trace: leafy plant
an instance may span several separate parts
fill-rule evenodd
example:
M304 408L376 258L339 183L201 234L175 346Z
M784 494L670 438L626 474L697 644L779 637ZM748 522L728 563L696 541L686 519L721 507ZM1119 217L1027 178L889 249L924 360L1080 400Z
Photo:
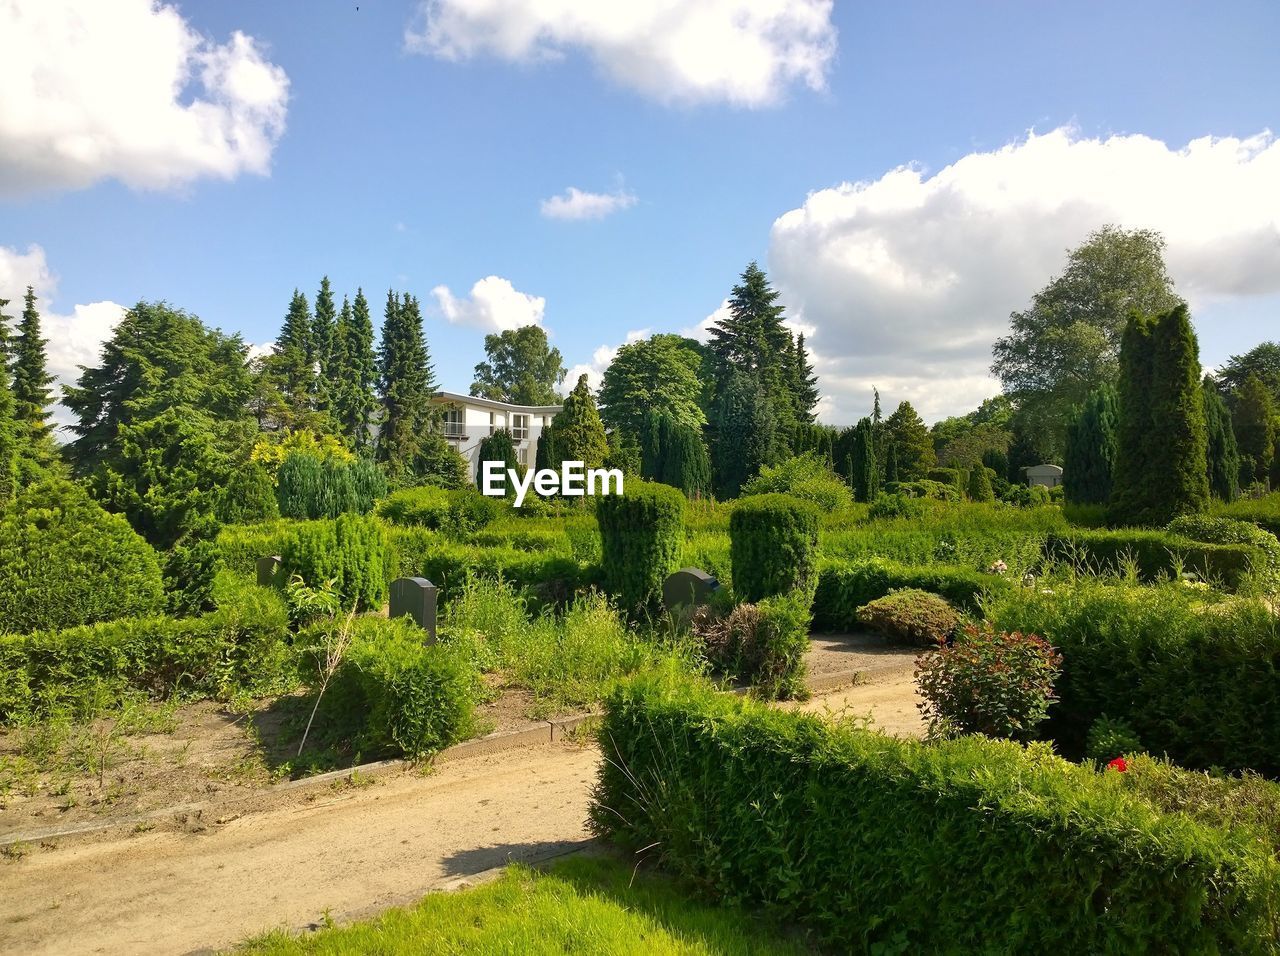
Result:
M1103 714L1090 726L1086 740L1085 757L1104 764L1118 757L1129 756L1143 752L1144 749L1137 733L1129 723L1123 720L1114 720Z
M894 591L884 597L871 601L857 610L858 622L893 639L928 647L937 646L946 642L955 631L960 622L960 615L944 598L922 590L908 588Z

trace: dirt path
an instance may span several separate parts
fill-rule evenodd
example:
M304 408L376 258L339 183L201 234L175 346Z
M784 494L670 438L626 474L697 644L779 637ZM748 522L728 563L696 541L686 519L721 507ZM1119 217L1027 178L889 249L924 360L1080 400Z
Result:
M0 952L29 954L122 953L179 953L231 945L250 935L278 926L296 927L322 921L327 913L337 921L414 900L429 890L509 861L542 859L564 851L588 837L584 824L597 758L595 751L570 745L553 745L444 764L430 777L409 774L215 825L201 833L146 832L115 841L36 850L20 862L0 864Z

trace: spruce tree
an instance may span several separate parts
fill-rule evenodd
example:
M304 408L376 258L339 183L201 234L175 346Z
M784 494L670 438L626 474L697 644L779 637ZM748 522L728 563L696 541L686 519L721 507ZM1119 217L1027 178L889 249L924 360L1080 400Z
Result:
M351 439L354 447L358 452L367 453L372 447L373 437L369 427L377 402L375 391L378 378L377 364L374 349L374 331L368 301L358 287L345 335L344 356L345 367L343 374L350 379L341 425L344 433Z
M315 371L313 382L313 401L315 408L321 411L331 411L334 393L337 387L334 379L339 367L337 362L338 356L337 318L333 293L327 274L322 279L316 296L312 332L313 360Z
M1198 341L1191 324L1187 305L1179 305L1158 318L1152 339L1155 352L1153 366L1153 405L1156 429L1152 436L1152 452L1158 468L1152 478L1157 491L1154 518L1156 523L1163 524L1180 515L1200 513L1207 510L1209 502L1206 420L1202 394Z
M586 374L582 374L574 388L565 398L561 411L555 415L551 426L554 430L556 454L566 461L581 461L586 468L598 468L602 466L608 453L606 433L593 398Z
M416 456L421 439L433 420L431 399L435 384L434 372L423 333L419 302L411 295L400 296L389 290L379 353L379 394L383 407L376 457L386 463L393 474L407 470Z
M717 405L715 419L717 423L715 458L713 462L717 492L721 498L737 497L743 484L758 474L761 467L774 462L777 454L777 430L772 403L758 381L744 372L731 373Z
M1075 416L1067 427L1063 464L1064 495L1067 501L1080 504L1105 504L1110 500L1117 439L1117 400L1115 389L1109 385L1104 385L1090 394L1084 406L1076 410Z
M32 287L27 286L24 308L18 328L18 334L12 339L12 390L15 409L14 414L19 424L20 440L27 446L29 455L40 461L50 461L57 455L52 442L52 427L49 422L52 394L49 386L55 380L47 373L46 340L42 335L40 317Z
M1241 462L1240 480L1243 485L1267 481L1269 468L1275 456L1275 412L1271 394L1258 374L1250 374L1236 394L1233 421Z
M814 421L814 413L819 397L817 385L818 380L808 356L805 343L805 336L802 332L798 337L796 344L792 387L795 393L797 416L801 423L810 423Z
M3 311L9 300L0 298L0 504L10 500L17 491L19 430L15 414L15 406L10 383L9 363L8 359L10 338L9 325L10 317Z
M279 384L286 405L295 423L309 421L315 387L314 347L312 321L308 302L304 294L295 288L281 331L274 345L270 365L271 372Z
M1240 456L1229 410L1223 397L1211 379L1206 378L1202 385L1208 441L1208 476L1211 494L1220 500L1230 502L1237 498L1239 489Z

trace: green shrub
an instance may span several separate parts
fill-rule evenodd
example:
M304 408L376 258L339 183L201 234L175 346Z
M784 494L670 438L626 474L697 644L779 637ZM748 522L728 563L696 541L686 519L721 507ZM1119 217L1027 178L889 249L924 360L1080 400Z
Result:
M868 511L868 517L873 520L888 520L901 518L916 519L923 517L928 509L925 503L920 497L913 497L903 493L881 494L871 504Z
M1060 672L1061 656L1044 639L1030 634L996 632L989 627L968 626L957 636L953 644L921 657L917 665L917 682L924 701L921 711L928 722L931 736L942 736L954 733L979 733L990 737L1026 740L1046 717L1054 696L1054 682Z
M888 737L806 714L782 711L697 685L642 678L621 687L610 697L599 738L604 757L591 816L594 829L627 849L655 855L661 865L718 898L766 910L779 921L808 926L836 952L1272 952L1277 938L1280 891L1274 836L1244 815L1232 819L1211 800L1190 812L1166 812L1143 792L1135 771L1102 773L1058 759L1045 749L972 736L930 744Z
M405 618L391 620L369 617L354 620L352 638L319 707L317 719L322 721L322 735L350 740L360 754L395 754L417 757L432 754L474 733L474 708L479 690L479 677L468 657L450 644L427 644L425 632ZM323 627L332 628L341 625L331 621Z
M1141 753L1145 750L1137 733L1129 723L1102 715L1090 725L1087 735L1084 756L1100 763L1105 764L1118 757L1126 757Z
M719 672L738 678L751 686L756 694L765 699L781 699L806 696L804 677L806 669L805 654L809 647L810 603L807 593L796 591L788 594L765 599L756 604L740 604L725 610L707 605L696 610L692 618L693 632L704 655Z
M1268 553L1255 544L1219 544L1195 542L1166 531L1137 529L1105 530L1078 529L1065 534L1051 534L1045 540L1045 557L1089 574L1124 575L1131 568L1143 582L1152 582L1175 576L1177 572L1190 572L1218 586L1231 590L1240 589L1267 572L1269 565Z
M1194 768L1252 769L1270 776L1280 775L1280 721L1276 721L1276 701L1280 699L1280 620L1263 601L1239 598L1207 605L1195 590L1176 583L1153 588L1085 581L1074 586L1056 585L1052 594L1021 588L1009 590L987 610L994 628L1037 633L1063 653L1063 669L1056 686L1059 699L1042 731L1070 756L1083 755L1089 726L1104 714L1130 723L1148 749Z
M387 493L386 475L373 462L363 459L347 461L337 457L321 457L314 453L294 451L288 454L277 472L277 494L280 516L297 519L335 518L346 513L367 514L378 499Z
M790 458L777 465L765 465L757 476L746 483L741 490L741 497L782 493L811 502L825 513L847 509L854 501L848 485L831 470L826 461L813 452Z
M235 469L220 494L216 514L219 524L248 524L273 520L280 516L276 492L270 473L257 461L250 461Z
M23 490L0 514L0 633L22 633L38 630L53 630L113 619L157 613L165 606L161 568L155 551L122 517L107 513L73 483L49 479Z
M925 499L941 501L959 501L961 496L957 487L953 484L946 484L926 479L914 480L916 481L890 482L885 487L885 491L890 497L899 496L910 498Z
M676 488L661 484L633 480L626 483L626 493L602 496L597 503L596 513L601 539L603 580L609 593L617 596L622 609L632 615L656 612L663 581L677 567L684 530L685 497Z
M989 472L984 468L979 466L973 469L968 480L967 493L970 500L979 503L989 503L994 501L995 497Z
M441 532L452 537L462 537L485 527L497 518L501 511L501 504L472 488L453 491L427 486L422 486L394 492L378 505L378 515L394 525L423 527Z
M376 611L385 603L388 589L387 567L388 559L387 535L376 519L344 513L335 520L313 522L298 526L286 541L282 553L282 571L286 578L298 575L309 585L317 586L333 580L342 607Z
M752 602L798 590L811 593L816 583L818 534L819 519L817 509L810 503L783 494L768 494L741 499L730 514L731 561L735 594L742 600Z
M853 561L824 561L820 568L813 608L814 630L831 632L852 630L856 627L858 608L895 590L909 588L936 593L967 612L977 612L984 595L1002 592L1012 586L1008 578L957 567L941 565L915 566L872 558Z
M1280 538L1280 491L1254 498L1242 497L1231 503L1215 502L1212 506L1212 514L1250 522Z
M946 600L934 594L916 589L895 590L882 598L876 599L857 609L857 619L859 623L893 639L925 647L936 647L948 640L960 624L960 616Z
M158 699L178 694L222 698L279 692L289 686L296 667L288 641L288 616L280 596L224 572L213 585L216 610L199 618L136 617L55 631L40 631L25 635L0 636L0 723L8 724L65 715L80 719L88 716L103 694L116 703L130 693L144 692Z
M1050 504L1051 500L1048 488L1040 485L1015 484L1010 486L999 500L1024 508L1042 507Z
M1196 542L1213 544L1245 545L1257 548L1266 554L1266 569L1259 571L1259 581L1272 591L1280 581L1280 540L1273 533L1246 521L1229 518L1196 514L1177 517L1165 528L1170 533Z

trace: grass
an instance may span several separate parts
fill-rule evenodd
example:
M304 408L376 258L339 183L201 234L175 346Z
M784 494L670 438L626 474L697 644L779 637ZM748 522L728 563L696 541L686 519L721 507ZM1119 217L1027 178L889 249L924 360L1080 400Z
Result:
M654 956L801 954L810 951L744 910L713 906L694 901L683 886L659 877L633 873L630 865L608 858L572 857L543 873L518 865L510 866L496 883L465 891L430 895L414 906L390 911L373 920L344 927L325 929L298 939L280 931L248 942L242 951L254 954L475 954L626 954L642 952Z

